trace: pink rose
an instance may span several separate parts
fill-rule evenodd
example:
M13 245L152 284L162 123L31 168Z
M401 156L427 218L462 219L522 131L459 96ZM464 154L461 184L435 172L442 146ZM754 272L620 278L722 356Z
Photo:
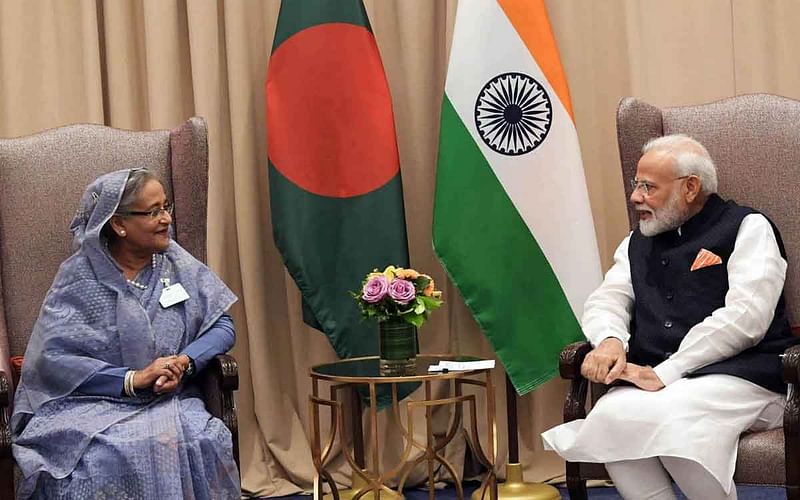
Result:
M397 302L405 305L415 298L416 293L414 285L409 281L402 279L395 279L389 284L388 289L389 296Z
M362 289L362 299L369 303L376 303L385 297L389 288L389 284L386 278L383 274L378 274L369 279Z

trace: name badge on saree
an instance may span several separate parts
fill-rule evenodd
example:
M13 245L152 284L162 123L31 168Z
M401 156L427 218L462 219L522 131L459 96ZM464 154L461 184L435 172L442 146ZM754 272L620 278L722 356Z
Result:
M170 286L165 286L162 290L159 300L160 305L164 308L168 308L174 305L188 300L190 297L184 288L179 282Z

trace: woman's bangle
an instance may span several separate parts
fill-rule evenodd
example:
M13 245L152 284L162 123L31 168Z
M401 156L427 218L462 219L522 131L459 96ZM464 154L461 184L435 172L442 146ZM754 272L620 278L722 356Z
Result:
M136 397L134 385L134 378L136 371L134 370L128 370L125 375L123 387L125 394L129 397Z

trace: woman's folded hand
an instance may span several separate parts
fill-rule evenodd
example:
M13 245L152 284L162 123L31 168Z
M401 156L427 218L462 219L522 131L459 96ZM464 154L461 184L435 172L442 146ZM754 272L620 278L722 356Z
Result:
M159 394L173 391L177 388L184 371L183 364L179 361L177 356L158 357L144 368L135 372L133 383L135 389L149 388L155 393Z

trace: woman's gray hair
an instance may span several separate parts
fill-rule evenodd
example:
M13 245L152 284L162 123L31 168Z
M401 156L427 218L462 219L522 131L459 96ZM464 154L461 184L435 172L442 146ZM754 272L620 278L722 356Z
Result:
M686 134L673 134L652 139L647 142L642 149L643 154L653 151L662 151L671 155L674 159L674 170L677 177L696 175L700 180L701 189L704 194L716 193L718 188L718 180L716 168L706 148L696 140Z
M118 207L116 211L121 212L129 211L136 202L144 187L151 179L160 182L159 178L155 174L144 168L132 169L129 175Z

